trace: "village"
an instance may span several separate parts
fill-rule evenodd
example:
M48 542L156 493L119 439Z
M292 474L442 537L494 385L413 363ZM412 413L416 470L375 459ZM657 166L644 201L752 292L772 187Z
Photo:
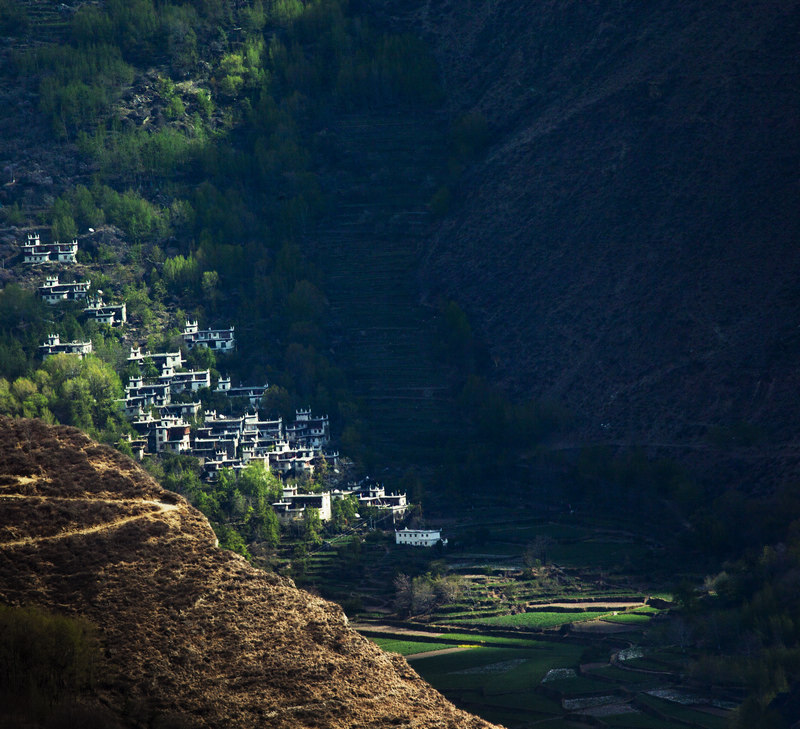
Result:
M406 515L409 507L405 493L387 493L383 486L369 479L317 493L305 492L297 483L309 480L322 464L335 469L340 454L330 449L330 425L328 415L316 415L309 409L296 409L294 421L284 423L283 418L260 419L258 410L269 384L233 384L229 376L220 375L214 383L210 369L195 370L184 367L186 360L182 351L151 352L131 343L127 363L137 370L127 381L121 407L135 434L125 436L125 443L138 461L152 455L167 453L189 455L199 459L203 481L214 482L224 468L237 472L258 461L281 478L284 484L280 500L271 505L279 519L286 523L301 521L309 508L316 510L322 523L332 520L332 500L355 497L360 509L378 509L398 524ZM90 296L91 280L62 282L58 273L48 273L38 288L39 295L49 306L71 301L84 303L83 315L111 328L127 325L126 303L105 303L102 290ZM21 248L23 263L32 266L59 264L63 266L77 262L78 242L43 244L39 233L29 233ZM187 351L202 347L224 355L236 351L235 328L201 329L197 320L187 320L180 336ZM51 333L38 349L42 359L59 354L83 356L92 353L92 341L61 341L60 335ZM404 529L395 531L396 544L427 547L448 543L439 530ZM227 414L204 408L198 393L204 390L227 399L237 414Z

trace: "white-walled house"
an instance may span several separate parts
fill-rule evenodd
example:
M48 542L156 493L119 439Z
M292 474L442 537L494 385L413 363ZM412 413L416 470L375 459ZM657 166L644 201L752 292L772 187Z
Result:
M251 406L256 407L259 405L268 388L268 384L260 385L246 385L232 386L230 377L220 376L215 391L224 394L229 397L238 397L247 398Z
M59 275L53 276L47 276L45 283L39 286L39 294L46 303L51 304L56 304L63 301L71 301L86 300L91 281L59 283Z
M173 393L178 393L186 391L196 392L201 389L206 388L210 388L211 383L210 370L191 370L183 372L172 372L168 369L169 376L162 371L162 378L169 378L171 388Z
M162 370L165 368L180 368L184 362L183 357L180 351L172 352L157 353L153 354L148 351L143 352L140 346L131 345L128 362L136 362L141 365L146 359L150 359L156 367Z
M69 263L75 263L78 247L77 238L68 244L63 244L56 241L51 244L42 244L38 233L28 234L26 243L21 245L24 263L33 264L40 264L52 262Z
M196 320L192 321L187 321L182 336L187 345L190 350L196 347L206 347L215 351L227 352L235 349L234 326L227 329L215 329L200 330Z
M88 301L84 312L88 317L93 318L100 323L107 324L111 326L120 325L127 321L127 317L126 304L114 305L105 304L101 296L98 296Z
M318 510L321 522L326 522L332 518L331 503L331 494L327 492L314 494L308 493L300 493L296 487L288 487L283 489L281 501L272 504L273 508L280 519L287 521L294 521L302 518L307 508L314 508Z
M92 352L92 341L84 342L77 341L67 342L61 342L59 334L49 334L45 343L39 346L39 351L44 361L48 356L62 353L69 354L77 354L81 357Z
M404 528L404 530L395 530L396 544L402 544L414 546L433 547L440 541L446 546L448 540L441 537L441 530L430 530L412 529Z

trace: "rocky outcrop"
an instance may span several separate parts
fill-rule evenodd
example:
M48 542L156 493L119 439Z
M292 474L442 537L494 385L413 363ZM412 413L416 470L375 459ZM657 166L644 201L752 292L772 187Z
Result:
M11 605L34 604L71 615L83 615L97 626L103 657L95 689L101 700L132 722L143 705L151 715L176 715L193 727L489 727L483 721L458 710L417 676L402 658L384 653L350 628L340 607L297 589L290 580L255 569L237 555L217 548L215 536L205 518L182 498L164 490L132 461L70 428L46 426L39 421L0 419L0 601Z

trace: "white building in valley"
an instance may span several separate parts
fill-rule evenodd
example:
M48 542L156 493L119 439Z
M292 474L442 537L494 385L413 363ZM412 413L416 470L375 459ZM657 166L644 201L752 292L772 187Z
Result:
M402 544L414 546L434 547L440 540L444 546L447 544L447 539L441 537L441 530L425 530L404 528L404 530L395 530L396 544Z

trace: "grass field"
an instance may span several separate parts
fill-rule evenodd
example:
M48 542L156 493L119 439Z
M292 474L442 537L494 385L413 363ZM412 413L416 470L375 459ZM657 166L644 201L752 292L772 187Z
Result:
M478 713L488 720L508 727L527 726L529 719L546 721L545 727L558 729L569 725L562 722L561 717L563 712L558 702L540 694L532 692L528 692L498 695L487 697L478 692L463 692L456 697L457 704L466 709Z
M446 693L448 689L481 691L486 695L508 694L531 691L537 687L549 669L564 667L572 667L578 662L582 650L581 646L554 644L545 644L536 649L528 649L497 647L479 647L463 652L421 659L415 663L415 669L435 686Z
M572 677L556 680L551 680L546 683L547 687L558 692L565 697L572 697L579 696L583 694L595 694L603 692L611 693L615 687L606 682L583 676L574 676Z
M656 671L680 671L684 669L686 664L687 659L685 656L668 653L653 653L641 658L636 658L626 661L625 665L631 668L638 669Z
M535 648L543 646L548 644L543 642L524 638L513 638L497 636L463 633L448 633L442 635L449 639L456 640L464 643L468 643L491 646L515 646L523 648Z
M620 613L616 615L611 614L603 618L605 620L609 622L624 624L640 624L644 625L649 623L652 619L652 615L634 612L630 612L628 613Z
M667 718L687 722L709 729L724 729L729 725L726 718L705 713L677 703L645 695L638 695L636 700L640 703L651 707Z
M605 719L607 726L613 729L678 729L684 726L671 721L667 721L642 713L640 714L629 714L616 717L608 717Z
M462 619L454 620L453 623L532 628L548 628L557 627L569 623L584 621L609 616L610 612L586 611L584 612L534 612L473 619Z
M625 684L643 685L653 685L658 683L659 679L653 677L647 674L633 671L629 671L613 666L606 666L591 671L589 675L595 676Z

